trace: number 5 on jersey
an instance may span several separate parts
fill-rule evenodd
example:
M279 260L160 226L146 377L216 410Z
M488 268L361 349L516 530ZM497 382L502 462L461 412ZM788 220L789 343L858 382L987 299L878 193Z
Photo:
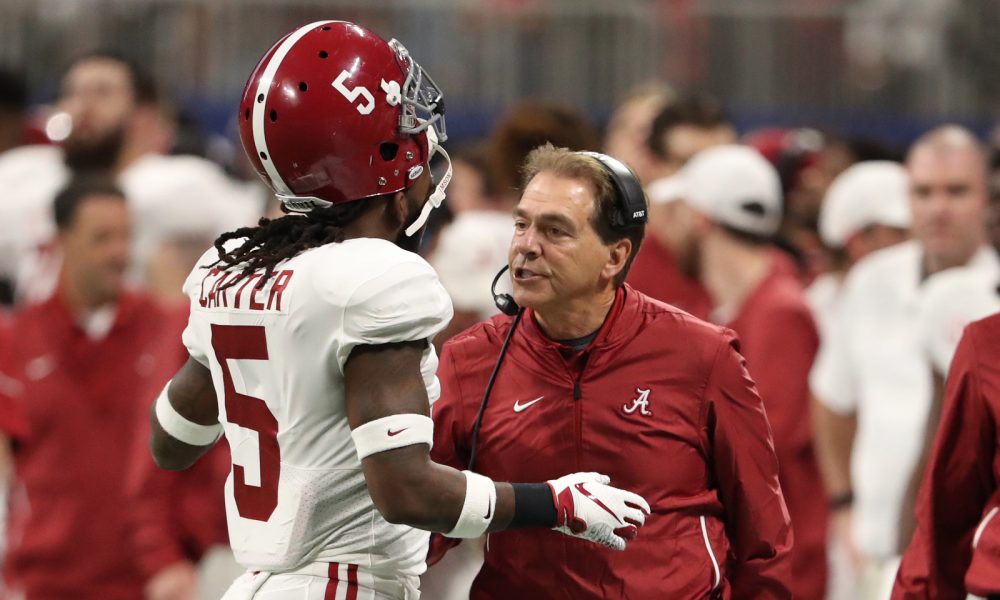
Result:
M267 522L277 506L280 469L280 449L277 439L278 424L264 400L236 392L228 360L268 360L268 354L264 326L236 326L212 324L212 345L223 376L225 410L227 422L255 431L258 437L260 486L246 484L245 467L233 463L233 480L235 501L240 517Z

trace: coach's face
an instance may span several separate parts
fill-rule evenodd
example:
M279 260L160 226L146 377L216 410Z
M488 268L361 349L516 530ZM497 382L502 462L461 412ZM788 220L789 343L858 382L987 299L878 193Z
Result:
M514 298L520 306L539 310L578 300L606 289L621 266L621 261L612 256L613 249L602 242L590 221L595 209L594 191L591 185L583 180L563 177L544 171L538 174L529 182L514 212L515 229L508 258L512 276Z

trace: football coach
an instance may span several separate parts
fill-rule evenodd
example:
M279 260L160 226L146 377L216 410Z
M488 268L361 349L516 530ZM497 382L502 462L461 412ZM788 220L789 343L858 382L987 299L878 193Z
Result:
M778 480L778 467L765 411L734 334L646 296L623 283L643 237L647 202L635 175L619 161L604 155L545 146L535 149L526 160L523 193L514 211L515 227L507 259L514 295L495 295L504 313L474 326L445 344L438 373L443 393L433 408L435 427L433 460L461 469L468 468L498 480L545 481L572 470L610 474L614 484L634 491L649 500L652 511L641 534L622 553L603 549L551 532L510 531L491 535L486 544L484 562L471 587L472 600L512 599L790 598L788 554L793 535Z

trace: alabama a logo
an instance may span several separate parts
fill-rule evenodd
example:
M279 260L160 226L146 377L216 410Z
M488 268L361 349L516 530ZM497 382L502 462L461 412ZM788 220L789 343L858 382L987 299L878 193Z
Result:
M623 405L623 410L625 413L630 415L637 412L643 416L652 416L653 413L649 410L649 399L650 389L646 389L644 390L637 387L636 390L638 397L632 400L630 404Z

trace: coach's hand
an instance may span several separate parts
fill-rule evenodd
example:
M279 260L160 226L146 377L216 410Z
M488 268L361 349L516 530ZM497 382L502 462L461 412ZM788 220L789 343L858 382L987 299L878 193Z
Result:
M625 550L627 542L635 538L650 511L648 503L636 494L609 486L610 477L597 473L574 473L546 482L552 490L557 515L554 529L571 536L578 537L621 551Z

